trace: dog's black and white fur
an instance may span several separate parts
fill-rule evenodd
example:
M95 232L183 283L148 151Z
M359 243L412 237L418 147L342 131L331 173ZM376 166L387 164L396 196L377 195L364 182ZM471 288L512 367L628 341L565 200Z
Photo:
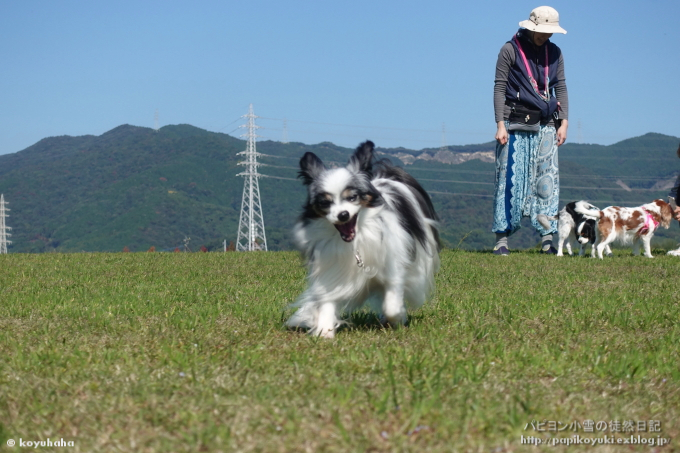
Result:
M374 144L367 140L357 148L346 167L327 169L317 156L308 152L301 158L299 176L308 189L308 199L294 231L296 242L307 262L308 270L308 287L294 305L298 309L287 322L288 327L309 329L310 334L331 339L342 322L341 315L359 308L366 303L379 314L384 321L395 327L404 324L407 319L407 308L419 308L434 292L434 275L439 266L439 239L434 208L429 196L416 180L403 170L385 161L374 163Z
M550 229L549 220L558 220L558 246L556 256L563 256L563 249L566 248L569 255L573 255L571 243L575 239L580 245L579 257L584 255L587 244L594 245L596 240L596 221L576 211L577 207L584 210L592 209L597 210L599 209L586 201L576 201L566 204L557 216L549 216L539 215L538 220L546 229ZM605 252L607 255L611 255L611 250L607 244Z

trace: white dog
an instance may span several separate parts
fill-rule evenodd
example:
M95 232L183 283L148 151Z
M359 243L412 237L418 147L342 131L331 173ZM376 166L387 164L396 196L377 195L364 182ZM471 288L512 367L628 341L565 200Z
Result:
M384 161L373 164L374 143L367 141L359 146L346 167L327 169L317 156L308 152L301 159L299 176L308 188L308 198L294 232L297 244L307 261L308 271L308 287L294 305L298 309L287 322L288 327L309 329L310 334L331 339L340 325L342 313L356 310L368 302L384 321L395 327L407 322L407 305L411 308L421 307L434 291L434 275L439 266L439 238L436 226L436 215L429 196L416 180L403 170Z

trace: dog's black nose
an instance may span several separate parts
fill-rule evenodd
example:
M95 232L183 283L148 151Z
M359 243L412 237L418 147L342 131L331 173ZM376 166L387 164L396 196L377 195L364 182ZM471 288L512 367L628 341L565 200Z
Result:
M342 211L342 212L338 214L338 220L342 222L345 222L349 220L350 216L348 212L349 211Z

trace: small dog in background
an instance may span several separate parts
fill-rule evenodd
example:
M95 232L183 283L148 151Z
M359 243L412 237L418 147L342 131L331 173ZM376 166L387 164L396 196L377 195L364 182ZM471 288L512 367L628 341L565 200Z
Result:
M537 220L548 230L552 229L549 221L554 220L558 220L558 246L556 256L563 256L563 248L566 248L569 255L573 255L571 244L572 240L576 240L580 245L579 256L583 256L588 242L593 246L592 251L593 256L595 250L594 245L596 238L596 221L591 218L587 218L575 210L576 206L590 210L598 210L600 209L585 201L575 201L569 203L555 216L538 215ZM611 250L607 244L605 251L606 255L612 255Z
M299 308L286 323L288 327L309 329L311 335L332 338L340 325L342 313L358 309L368 302L384 322L396 327L407 322L407 305L413 308L423 305L434 291L434 275L439 266L439 238L434 207L429 196L416 180L402 169L382 160L374 165L374 144L367 140L357 148L346 167L327 169L316 155L308 152L301 158L299 176L308 189L308 198L294 232L297 244L307 261L308 273L308 287L294 305Z
M652 237L659 226L668 229L673 216L670 204L660 199L658 199L638 207L626 207L610 206L603 210L589 209L582 206L576 206L575 210L587 217L597 221L596 238L595 247L599 258L603 259L603 250L611 243L615 241L625 244L633 243L633 253L638 256L640 241L644 248L644 255L649 258L653 258L650 245Z

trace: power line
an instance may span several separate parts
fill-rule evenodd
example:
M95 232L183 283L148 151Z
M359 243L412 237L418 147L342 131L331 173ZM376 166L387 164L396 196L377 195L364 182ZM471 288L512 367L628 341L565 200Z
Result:
M299 181L298 179L292 178L281 177L269 175L261 175L259 176L271 179L287 180L290 181Z
M434 133L439 132L435 130L417 129L411 129L391 127L379 126L356 125L335 123L321 122L315 121L295 120L279 118L261 117L261 119L269 120L284 121L308 124L313 124L329 126L350 127L356 128L371 129L394 130L398 131L413 132L421 132ZM488 136L488 133L483 134Z
M433 194L437 194L457 196L468 196L488 198L493 198L493 195L487 194L450 192L431 190L427 190L428 193ZM565 186L561 186L561 189L582 190L591 190L589 189L601 190L628 191L622 188L608 188L586 187ZM438 182L460 183L465 184L490 185L494 185L494 183L462 181L440 180L419 179L419 181ZM298 180L294 178L290 178L267 175L260 175L263 177L274 179L284 180L297 182ZM666 192L662 189L637 189L638 191L655 192ZM629 203L627 204L642 203L639 201L633 202L625 201L620 201L617 203ZM613 200L595 200L591 202L610 202ZM631 189L631 191L635 191L636 189Z
M614 188L589 186L569 186L561 185L559 189L582 190L622 191L631 192L665 192L666 189L640 188L629 188L629 189L618 187ZM495 186L495 182L466 181L458 180L446 180L438 179L418 178L419 181L454 184ZM283 180L298 181L294 178L267 176L266 177ZM273 168L296 169L295 167L276 166L272 166ZM430 189L429 193L453 194L449 192L445 192L431 191ZM487 195L471 195L469 196L485 196Z
M659 181L661 178L633 178L626 176L611 176L589 175L583 175L560 172L559 177L570 177L586 179L620 179L628 181ZM434 172L443 172L467 174L472 174L493 176L496 173L488 171L461 170L455 169L438 169L426 168L410 167L409 172L413 171ZM669 176L668 179L674 178L678 175L674 174L673 176Z
M628 161L633 160L656 161L671 161L675 162L675 158L670 156L668 157L657 158L649 157L626 157L625 160ZM614 156L610 157L606 156L595 156L589 153L587 156L588 159L594 159L617 160L621 160L621 158ZM581 157L587 157L585 156L575 156L570 153L567 156L563 155L562 158L574 159ZM615 152L614 150L610 152Z
M677 172L674 173L665 177L653 178L632 178L628 176L614 176L573 174L560 172L560 177L576 177L586 179L620 179L628 181L655 181L655 182L667 177L669 179L677 177ZM494 172L486 171L463 170L455 169L438 169L430 168L408 167L409 172L413 171L430 172L446 172L466 174L492 175L496 174ZM298 160L300 159L298 157L286 156L278 156L260 153L260 156L279 159ZM397 157L388 153L380 153L389 158L398 159ZM345 165L341 162L327 161L328 164ZM619 158L612 157L610 159L617 159ZM666 159L660 158L657 160L664 160ZM454 166L459 164L450 164ZM570 161L570 159L564 159Z
M627 189L618 187L618 188L595 187L593 186L567 186L561 185L560 189L589 190L623 191L631 192L632 191L659 192L666 190L664 189L653 189L631 188ZM419 178L418 181L424 181L442 183L474 184L477 185L495 185L494 182L463 181L455 180L445 180L431 179Z
M561 173L560 178L586 178L590 179L594 178L610 180L613 179L624 179L628 181L659 181L659 178L633 178L612 176L606 177L599 177L595 175L589 176L585 176L573 174L565 174ZM566 189L591 189L604 190L627 191L649 191L653 192L666 190L665 189L643 188L631 188L627 189L618 187L616 188L610 188L590 186L569 186L561 185L560 187ZM492 176L495 174L491 172L473 171L442 169L425 169L413 168L408 170L422 171L451 172L465 174L470 174ZM419 181L435 182L442 183L474 184L481 185L493 185L496 183L490 182L432 179L423 178L418 178ZM267 164L260 164L260 166L266 166L271 168L288 169L297 170L297 167L285 166L278 166ZM334 164L343 165L342 163L328 161L329 164ZM284 157L282 156L274 156L259 154L265 157ZM291 181L296 179L289 178Z
M298 167L282 166L273 165L261 163L259 163L259 166L265 166L270 168L289 169L296 170L300 169Z
M466 184L487 185L495 185L495 183L491 182L486 182L468 181L446 180L426 179L422 178L418 178L418 181L438 182L441 183L457 183Z
M631 188L627 189L623 188L611 188L580 186L565 186L561 185L560 189L588 190L595 190L618 191L624 191L629 192L633 191L654 192L661 192L666 190L664 189L656 189L648 188L650 189L638 188Z
M467 196L485 198L492 198L495 196L492 194L486 194L464 193L445 192L439 191L429 191L428 189L428 193L433 194L453 196ZM619 205L639 205L648 201L614 201ZM612 203L612 200L587 200L588 202L595 203ZM565 200L573 201L572 199L566 198L560 198L560 201L567 201Z
M242 116L235 119L235 120L228 124L224 126L215 132L220 132L222 131L231 125L235 123L241 119L242 117Z
M482 194L460 193L448 192L436 191L428 190L427 192L431 194L451 195L452 196L467 196L478 197L489 198L493 198L493 195L486 194Z
M328 132L310 131L301 131L299 130L295 132L302 133L311 133L319 135L323 135L325 137L331 136L338 137L349 137L360 140L366 139L366 135L352 134L348 134ZM427 139L405 138L401 137L399 138L391 137L371 136L372 140L399 140L405 142L416 142L433 143L437 143L437 139ZM278 141L274 138L270 137L266 137L273 141ZM267 130L278 131L281 129L269 129Z

